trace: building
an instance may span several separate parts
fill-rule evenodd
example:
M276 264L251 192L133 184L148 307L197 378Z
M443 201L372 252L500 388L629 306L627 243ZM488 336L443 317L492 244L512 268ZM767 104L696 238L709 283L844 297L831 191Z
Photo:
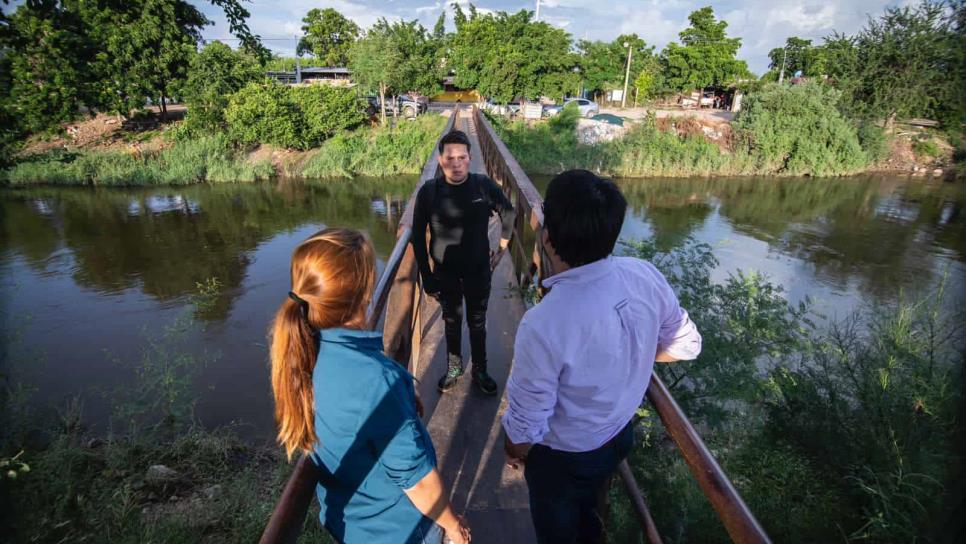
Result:
M351 71L345 67L309 67L290 71L270 71L266 73L267 76L283 84L318 83L342 86L346 86L351 85Z

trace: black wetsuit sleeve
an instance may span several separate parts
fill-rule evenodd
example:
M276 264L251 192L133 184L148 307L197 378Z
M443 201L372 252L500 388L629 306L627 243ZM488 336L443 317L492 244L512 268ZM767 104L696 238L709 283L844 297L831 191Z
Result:
M418 193L414 205L413 222L411 240L415 258L420 274L424 288L429 292L435 291L435 283L429 263L427 248L427 228L431 211L429 207L430 203L426 201L428 193L427 187L436 181L428 179Z
M503 191L495 181L488 177L484 177L484 188L488 193L491 210L499 214L501 218L501 239L510 239L514 229L516 215L516 211L512 204Z

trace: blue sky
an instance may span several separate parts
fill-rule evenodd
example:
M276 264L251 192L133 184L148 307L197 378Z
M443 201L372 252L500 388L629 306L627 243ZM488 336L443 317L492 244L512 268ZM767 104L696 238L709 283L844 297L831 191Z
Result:
M752 71L760 74L768 68L767 54L770 49L781 45L788 36L812 38L817 42L834 31L854 33L864 26L869 15L878 16L885 8L914 0L728 0L712 2L705 0L542 0L540 19L566 29L576 39L583 38L609 40L622 33L636 33L659 50L670 41L678 40L678 33L686 27L689 12L711 4L717 16L727 21L729 35L743 38L739 58L747 61ZM429 29L444 9L448 9L448 23L452 27L450 0L302 0L268 1L256 0L245 5L253 15L249 20L252 30L266 39L265 44L278 53L289 55L294 54L295 35L301 33L301 18L312 8L332 7L367 28L382 16L391 19L418 19ZM203 30L206 37L217 38L230 36L222 13L207 2L194 1L216 24ZM535 10L535 1L481 0L474 3L480 11L493 10L515 12L521 9ZM284 38L280 42L269 38ZM464 8L469 2L462 0Z

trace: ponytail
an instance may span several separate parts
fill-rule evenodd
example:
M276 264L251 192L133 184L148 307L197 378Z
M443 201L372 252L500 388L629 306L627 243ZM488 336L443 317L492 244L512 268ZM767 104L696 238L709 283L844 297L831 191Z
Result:
M318 354L317 333L311 328L298 304L292 300L286 300L277 312L273 326L271 351L272 369L272 387L275 400L275 418L278 429L278 441L285 447L287 456L291 459L296 450L309 451L316 440L314 429L314 399L312 383L312 375Z

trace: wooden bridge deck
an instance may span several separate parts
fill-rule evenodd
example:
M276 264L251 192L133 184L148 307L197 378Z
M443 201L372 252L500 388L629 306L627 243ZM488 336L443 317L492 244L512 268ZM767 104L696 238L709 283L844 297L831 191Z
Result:
M507 468L504 463L500 417L506 405L505 386L511 367L516 327L525 310L514 275L511 258L503 258L494 272L487 316L487 338L488 370L499 386L499 397L486 397L471 384L469 368L455 389L441 396L435 385L446 369L446 348L440 307L433 298L423 297L419 312L422 337L420 354L413 367L425 408L424 419L437 450L439 467L456 513L465 515L472 529L474 543L527 543L535 541L528 505L527 490L521 471ZM471 171L486 173L472 117L464 112L456 122L456 128L467 133L471 141ZM495 248L500 234L498 221L494 218L490 225L491 247ZM469 363L469 340L464 322L462 354Z

